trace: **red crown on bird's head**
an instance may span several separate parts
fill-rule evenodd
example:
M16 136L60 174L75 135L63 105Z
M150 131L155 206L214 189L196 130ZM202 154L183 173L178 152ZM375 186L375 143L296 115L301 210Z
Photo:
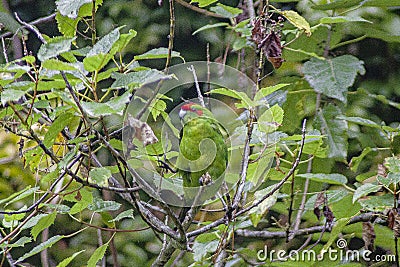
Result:
M183 118L188 111L191 112L195 112L198 116L202 116L203 114L203 110L194 108L193 106L198 104L191 102L190 102L181 106L180 112L179 113L179 117L182 118Z

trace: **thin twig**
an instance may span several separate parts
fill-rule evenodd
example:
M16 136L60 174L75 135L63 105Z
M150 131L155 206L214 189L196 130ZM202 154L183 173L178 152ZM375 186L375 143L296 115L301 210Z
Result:
M219 18L225 18L222 16L217 14L201 8L195 6L188 3L183 0L174 0L181 5L199 13L203 14L204 15Z
M195 69L193 65L192 65L187 69L192 72L194 79L194 81L198 97L198 99L202 107L205 107L204 99L202 95L200 87L198 81L197 75Z
M56 13L54 13L50 15L42 18L37 19L26 24L31 25L38 25L44 23L46 23L54 19L56 15ZM13 35L15 33L11 32L7 32L1 35L0 34L0 38L5 38ZM24 25L21 27L26 28L26 26Z

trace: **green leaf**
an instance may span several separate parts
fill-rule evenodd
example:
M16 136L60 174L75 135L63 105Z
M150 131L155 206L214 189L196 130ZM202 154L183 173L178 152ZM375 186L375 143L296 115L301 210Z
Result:
M357 188L353 196L353 203L354 203L360 198L369 194L369 193L376 192L381 189L382 186L380 185L368 183L369 184L364 184Z
M349 194L347 190L343 189L340 189L336 190L332 190L326 191L326 198L329 205L330 205L341 200ZM312 210L314 209L314 205L317 198L318 192L314 194L306 201L305 208L307 210Z
M114 43L112 50L118 51L122 51L137 34L136 30L130 29L128 33L124 34L120 34L120 36L118 40Z
M278 127L282 125L284 115L284 111L283 110L280 106L276 104L267 110L259 117L258 122L258 129L263 132L268 133L270 133L276 131Z
M139 55L134 56L134 60L139 60L154 59L158 59L167 58L168 56L168 50L169 49L160 47L161 48L156 48L146 52L146 53ZM175 51L171 51L171 57L180 57L180 53Z
M193 0L189 3L191 4L196 3L198 3L199 7L205 7L212 4L216 2L218 2L218 0Z
M108 184L108 180L111 176L112 175L110 170L104 167L97 167L99 168L94 168L90 170L89 174L89 178L96 184L102 186L107 186Z
M136 72L132 72L124 74L118 73L114 73L110 76L116 81L111 85L111 88L115 89L132 87L137 88L143 85L143 84L155 82L159 80L167 79L171 79L172 77L171 75L167 75L160 71L153 69L149 70L145 70Z
M378 175L377 178L378 182L381 183L387 187L388 187L393 184L396 184L400 182L400 173L390 173L385 177Z
M0 23L5 26L3 27L13 33L17 33L20 28L21 25L14 19L14 17L9 14L5 12L0 12Z
M56 2L57 10L59 11L61 15L66 16L72 19L76 19L78 15L79 10L84 4L93 2L91 1L93 0L77 0L73 1L67 0L57 0Z
M44 61L48 59L53 58L59 55L64 52L66 52L70 50L71 43L75 40L75 38L59 37L55 37L51 39L50 39L47 44L42 44L38 52L37 56L40 61Z
M26 91L17 90L13 89L5 89L5 90L1 92L1 102L3 106L6 105L7 102L12 101L16 101L20 99L21 97L25 95Z
M131 209L124 211L118 214L114 219L108 221L110 222L114 222L119 221L123 219L128 218L134 219L133 210Z
M288 11L281 11L280 14L284 16L290 23L300 30L304 30L304 31L308 37L309 36L311 35L311 29L309 23L301 16L295 11L291 10L286 10Z
M383 211L393 207L393 195L391 194L384 194L386 195L370 196L369 196L362 198L357 201L362 207L364 209L368 211L379 212L383 212Z
M320 23L323 24L333 24L337 23L354 22L365 22L372 23L371 21L361 18L363 17L351 16L337 16L333 17L325 17L320 19Z
M65 237L61 235L57 235L50 238L46 241L33 248L30 252L26 253L22 256L15 262L16 264L23 261L28 258L39 253L44 250L51 247L54 244L63 238Z
M339 0L326 4L312 6L313 9L322 10L331 10L336 9L353 7L353 6L357 5L363 1L364 0Z
M339 118L337 119L342 119L351 122L361 125L376 128L381 128L381 126L374 122L370 120L364 118L358 117L349 117L342 115L337 117Z
M365 147L367 148L363 149L362 153L358 156L352 158L349 165L351 170L355 172L356 172L359 166L359 165L363 159L368 153L372 151L373 150L369 147Z
M92 211L100 213L100 212L109 211L113 211L118 210L121 206L121 204L114 201L105 201L99 198L95 198L93 203L88 206L88 208Z
M86 250L82 250L80 251L79 251L75 253L71 256L65 259L56 266L58 267L66 267L74 258Z
M332 104L330 104L317 113L317 117L315 121L315 127L320 130L323 134L327 136L327 141L329 146L329 150L328 157L343 160L345 160L347 156L348 143L347 136L347 130L348 126L346 121L336 119L338 116L342 115L340 109Z
M119 31L121 27L115 29L106 35L101 38L92 48L89 52L88 51L87 57L89 57L101 54L107 54L111 49L120 36L120 32Z
M71 121L74 117L71 113L64 113L57 117L53 122L45 135L43 142L44 145L48 148L54 144L55 140L58 135Z
M217 6L212 7L209 9L217 14L222 16L226 18L233 18L237 16L243 12L243 10L238 8L233 7L224 5L220 3L218 3Z
M277 190L270 196L264 200L257 206L253 208L249 211L249 216L252 223L254 227L257 227L258 223L275 203L276 203L279 190ZM272 185L266 188L255 192L254 196L255 198L254 202L256 202L261 199L275 188L275 185Z
M341 218L339 219L338 219L333 227L331 232L329 236L329 239L321 251L328 251L328 250L339 235L342 231L343 229L348 223L350 219L348 218Z
M388 167L389 172L396 173L400 173L400 159L397 157L387 157L389 158L385 158L384 165L387 169Z
M59 70L70 71L77 70L77 69L73 64L64 62L57 59L48 59L42 63L42 67L43 67L50 70Z
M2 199L0 200L0 204L2 204L6 202L8 202L4 205L7 206L12 203L19 201L31 195L37 191L40 187L35 187L31 188L31 187L29 184L26 188L18 192L14 193L10 196L4 199Z
M92 102L81 102L82 107L83 109L89 116L94 117L106 116L114 114L122 115L125 108L125 104L130 101L130 92L128 91L123 94L123 95L112 98L110 101L104 103Z
M193 257L195 261L200 261L206 256L208 252L212 253L216 250L220 241L216 233L207 233L200 235L196 238L192 248L193 250Z
M29 237L24 236L22 237L13 243L9 244L8 244L5 242L4 242L1 244L0 245L1 248L8 247L6 248L22 247L26 246L24 245L31 242L33 240Z
M341 185L347 183L347 179L344 175L335 173L331 174L317 173L306 173L302 174L298 174L295 176L303 178L307 178L313 181L320 182L324 182L324 183Z
M193 33L192 35L194 35L202 31L214 28L220 27L224 27L229 26L229 23L223 22L219 22L221 23L209 24L208 24L198 29L194 32Z
M399 1L397 0L364 0L362 4L363 6L367 6L384 7L394 7L399 6Z
M104 255L108 246L109 242L108 242L97 248L89 259L87 263L87 266L90 267L96 267L96 263L103 258Z
M111 59L117 50L109 52L120 37L120 31L119 33L120 28L117 28L112 31L100 39L87 54L83 61L85 70L90 71L98 71L102 69Z
M57 11L56 18L58 30L62 33L64 37L74 37L76 33L77 26L80 20L80 18L74 19L72 19L66 16L61 15L61 13Z
M77 192L74 196L70 196L69 198L64 198L67 200L76 202L71 208L69 212L69 214L71 214L72 215L77 213L80 212L86 208L92 203L93 203L93 197L92 193L83 188Z
M216 88L218 89L214 89L209 92L211 94L218 94L225 95L239 100L242 102L238 105L241 107L245 107L243 108L249 109L250 107L254 107L255 105L254 101L251 100L247 94L243 92L239 92L231 89L223 88Z
M283 84L279 84L272 86L265 87L258 90L254 98L255 101L258 101L272 93L276 91L281 89L282 88L287 86L291 84L285 84L281 83Z
M55 211L52 213L48 214L40 219L36 225L31 229L31 234L33 237L36 242L36 238L40 232L47 228L53 224L54 224L55 218L56 220L57 212Z
M321 60L314 58L303 64L303 72L306 79L314 89L316 92L321 93L329 97L337 99L343 102L346 102L345 94L350 86L353 85L358 72L362 75L365 73L364 63L353 56L349 55L344 55L333 59Z

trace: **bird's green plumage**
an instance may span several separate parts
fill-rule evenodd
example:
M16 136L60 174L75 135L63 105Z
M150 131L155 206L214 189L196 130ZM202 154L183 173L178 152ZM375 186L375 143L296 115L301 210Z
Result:
M180 170L183 180L184 187L195 187L200 185L199 180L202 175L208 173L213 181L217 180L224 172L226 168L228 159L228 150L219 124L213 117L210 111L197 104L190 103L183 106L187 106L182 120L184 124L181 134L180 145L180 155L189 160L191 164L182 164Z

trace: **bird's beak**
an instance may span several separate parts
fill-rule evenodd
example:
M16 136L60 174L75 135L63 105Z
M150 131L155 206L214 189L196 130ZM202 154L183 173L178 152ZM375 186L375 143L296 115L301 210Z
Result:
M185 115L187 111L182 109L179 111L179 116L181 120L182 120Z

